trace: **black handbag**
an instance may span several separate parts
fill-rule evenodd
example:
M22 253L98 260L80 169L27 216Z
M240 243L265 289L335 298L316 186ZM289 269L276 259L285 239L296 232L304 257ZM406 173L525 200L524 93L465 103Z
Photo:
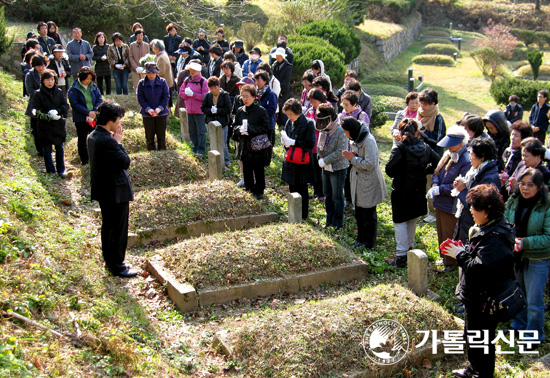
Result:
M487 304L489 310L489 314L493 315L498 322L506 322L514 318L527 307L526 297L524 292L517 281L513 280L514 281L509 281L505 289L500 294L493 297L488 297Z
M251 139L251 149L254 151L260 151L265 149L271 147L271 142L267 134L263 134L256 136Z

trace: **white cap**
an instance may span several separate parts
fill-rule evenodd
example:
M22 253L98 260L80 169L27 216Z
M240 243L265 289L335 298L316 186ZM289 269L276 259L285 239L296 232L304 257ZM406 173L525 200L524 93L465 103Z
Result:
M286 53L284 48L280 47L278 47L275 52L271 54L273 58L276 58L277 55L282 56L284 58L286 57Z
M187 70L191 69L200 72L202 70L202 66L199 63L195 62L191 62L184 68Z

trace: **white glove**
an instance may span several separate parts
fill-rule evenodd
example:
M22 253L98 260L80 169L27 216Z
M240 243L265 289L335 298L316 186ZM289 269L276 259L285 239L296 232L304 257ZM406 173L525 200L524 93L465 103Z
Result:
M162 111L162 109L158 107L155 109L155 111L157 114L158 116Z
M123 67L124 69L123 64L117 64L114 66L118 69L121 69L122 71Z
M185 92L186 95L190 97L191 97L195 94L194 93L189 87L187 87L184 92Z
M217 112L217 106L213 105L211 108L211 112L212 114L216 114Z
M54 120L58 120L61 119L61 116L56 114L57 115L52 116L53 121Z
M52 109L47 113L52 117L53 117L57 115L58 115L58 111L54 109Z
M318 161L318 163L320 167L320 168L324 168L326 165L326 163L325 163L323 158L320 158Z
M134 70L136 70L136 73L141 74L144 70L144 68L142 67L138 67Z
M247 126L245 125L243 125L239 127L240 134L243 135L249 135L247 130Z
M436 196L440 195L440 190L439 186L437 186L429 189L426 195L426 198L431 199L433 199L435 195Z
M514 252L518 252L522 250L523 248L523 242L521 238L516 238L515 241Z
M462 246L449 243L442 252L444 252L445 255L453 258L456 259L457 255L465 250Z
M150 108L147 112L152 116L153 116L155 110L151 109Z
M107 59L107 56L104 54L101 58L103 61Z

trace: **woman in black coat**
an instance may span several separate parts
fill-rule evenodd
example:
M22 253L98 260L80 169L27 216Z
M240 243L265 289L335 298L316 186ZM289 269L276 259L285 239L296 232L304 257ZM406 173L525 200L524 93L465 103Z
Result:
M96 82L99 90L102 95L106 94L109 95L111 94L111 68L107 56L108 46L106 37L103 32L98 32L95 37L94 41L94 45L92 49L93 53L92 61L93 59L95 62L95 72L97 77ZM105 82L105 91L104 93L103 86L103 79Z
M468 191L467 200L471 209L475 225L471 230L468 243L464 243L465 247L456 242L443 242L440 248L444 254L457 260L457 264L462 268L456 294L465 307L465 317L464 332L466 341L469 364L465 369L456 370L452 372L453 376L460 377L493 377L495 365L495 344L491 342L495 337L497 320L487 306L488 299L497 297L515 279L514 264L514 235L510 225L504 218L505 206L497 187L490 184L481 184ZM479 338L474 334L478 334L488 332L486 343L470 346L470 340Z
M222 126L224 141L227 141L228 133L228 126L230 122L230 116L233 104L229 95L227 92L220 88L220 78L213 76L208 79L207 83L209 90L204 97L202 101L201 108L202 111L205 115L205 122L208 126L208 122L218 121ZM224 152L224 162L226 166L229 165L230 161L229 153L227 143L223 143L225 147Z
M265 109L259 105L256 100L257 94L256 88L252 85L246 84L241 89L241 96L244 106L240 107L235 118L233 139L238 141L238 146L237 157L242 161L244 180L244 186L245 190L249 191L258 199L262 198L265 187L265 173L264 168L270 164L272 152L272 146L267 147L257 151L252 148L252 138L259 136L267 136L270 131L269 117Z
M281 179L289 184L289 191L299 193L302 198L302 220L307 219L308 215L309 196L308 191L308 183L313 183L315 179L312 154L313 148L315 144L315 127L313 121L305 117L302 113L301 101L291 98L286 101L282 109L288 117L285 128L281 133L281 141L287 151L294 146L301 149L309 154L310 160L308 164L298 164L289 162L283 160L282 174Z
M69 108L67 101L61 89L56 85L57 77L53 70L45 70L41 76L41 84L40 88L34 95L32 99L32 108L38 121L37 129L38 135L42 148L43 155L47 173L57 173L62 179L66 177L65 171L63 142L65 142L66 138L65 122ZM52 158L52 145L55 145L56 157L56 162L55 167Z
M427 180L426 175L432 173L439 162L440 156L422 140L418 137L419 121L409 118L404 118L398 126L402 140L392 148L389 160L386 166L386 172L389 177L393 178L391 195L392 215L395 230L396 248L396 258L389 265L400 267L407 267L407 251L414 246L416 224L419 217L427 214L427 205L425 196Z

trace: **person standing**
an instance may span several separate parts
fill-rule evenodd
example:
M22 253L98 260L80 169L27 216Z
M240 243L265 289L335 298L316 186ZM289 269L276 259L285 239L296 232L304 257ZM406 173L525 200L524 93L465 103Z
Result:
M134 33L129 38L128 46L129 45L133 44L132 43L137 41L137 30L141 30L143 43L144 42L148 44L150 41L147 35L145 35L143 26L138 22L137 22L132 25L132 33Z
M201 59L203 64L208 64L208 63L210 59L209 52L211 43L206 39L206 33L204 29L200 29L198 35L198 39L196 39L193 43L192 48L196 51L201 54Z
M384 201L387 196L387 188L382 173L376 140L365 123L360 122L352 117L344 117L341 124L345 134L350 140L351 150L342 151L343 156L350 162L351 168L350 174L351 198L354 205L358 231L355 247L371 249L375 247L377 235L377 228L378 222L376 206Z
M281 47L276 49L276 51L271 55L274 55L276 60L273 63L271 68L273 75L280 83L281 87L281 91L278 97L279 105L277 124L282 128L286 122L286 116L282 109L282 108L285 103L291 96L291 86L292 64L287 61L286 56L285 49Z
M129 55L130 69L132 77L132 83L134 92L136 92L138 84L142 77L143 69L140 64L140 59L142 58L150 52L149 44L144 39L144 34L142 29L136 29L134 35L136 40L129 45Z
M32 112L32 102L34 94L40 89L41 83L41 74L46 70L47 62L46 58L42 54L37 54L32 57L30 62L32 67L25 77L25 85L29 94L29 100L25 115L30 116L30 124L35 146L39 156L43 156L42 147L39 140L37 128L38 126L38 121L36 117Z
M499 110L490 110L483 119L486 128L490 136L494 141L497 148L497 162L499 171L503 171L505 164L503 157L504 153L510 142L510 129L504 113Z
M510 124L515 124L513 123L517 121L522 120L524 110L521 104L519 104L519 97L516 95L511 95L509 98L509 103L505 110L505 114L506 118Z
M246 76L253 78L259 65L264 62L261 58L261 51L258 47L254 47L251 51L249 51L250 56L248 60L244 62L243 66L243 77Z
M113 44L109 46L107 54L108 60L111 67L112 73L115 80L116 92L119 96L121 94L128 95L128 78L130 70L129 69L130 64L129 61L129 46L123 42L123 35L117 32L112 35Z
M56 44L53 48L54 59L51 60L47 68L52 70L56 73L57 77L57 84L58 88L62 90L65 99L67 99L68 83L68 79L71 75L71 68L68 60L63 57L65 50L60 44Z
M56 173L62 178L66 177L65 171L63 143L66 139L65 121L69 110L69 106L63 92L56 86L56 73L52 70L45 70L41 75L41 84L40 89L34 94L31 107L36 111L38 137L42 147L43 155L47 173ZM55 145L56 157L55 167L52 158L52 145Z
M276 46L271 49L269 56L269 61L268 63L272 66L276 58L273 54L275 53L277 49L281 48L284 49L285 55L286 60L292 65L294 63L294 59L293 52L287 45L288 41L286 35L280 34L278 38Z
M219 45L222 49L224 53L228 52L230 47L229 46L229 42L225 39L224 38L224 32L223 28L219 27L215 32L216 37L216 41L214 43Z
M105 34L102 32L98 32L95 37L94 41L94 45L92 49L93 53L93 57L92 58L95 62L95 70L97 77L97 85L102 95L106 94L109 95L111 94L111 68L108 59L107 54L109 46L107 42ZM103 82L105 82L105 92L103 89Z
M175 84L174 79L172 68L169 57L165 50L165 46L163 42L157 39L151 41L150 46L155 55L154 61L157 66L159 70L158 74L161 78L165 79L167 83L171 94ZM172 106L172 99L170 95L168 107L171 108Z
M37 30L39 34L37 38L43 53L48 57L53 54L53 46L57 43L54 39L48 36L48 25L44 22L39 22L37 26Z
M78 139L77 143L79 156L83 166L89 163L89 158L86 143L86 139L96 123L97 112L99 106L102 102L102 97L95 83L95 72L89 67L82 67L78 74L78 79L74 81L68 93L68 98L71 106Z
M249 57L244 50L244 42L241 40L236 40L233 44L233 49L232 49L238 63L243 67L245 62L249 59Z
M268 135L273 146L275 145L275 130L276 114L278 103L277 95L271 89L268 83L269 81L269 76L267 72L257 72L254 76L255 81L257 89L257 95L259 100L259 104L265 109L268 115L269 119L270 131Z
M68 43L66 48L69 59L70 65L71 63L73 77L75 81L78 79L78 73L83 66L91 67L90 61L93 56L93 52L91 46L86 40L82 39L82 32L80 28L74 28L72 31L73 39Z
M208 77L214 76L219 77L221 73L221 65L223 62L223 50L219 45L213 44L210 48L209 52L211 57L207 69L208 73Z
M543 145L545 144L545 139L549 124L549 118L550 106L547 102L548 98L548 90L539 90L537 98L537 102L532 106L529 118L529 124L533 127L534 135L536 138L540 140Z
M166 130L168 113L169 89L165 80L158 75L159 70L155 63L148 61L145 65L145 71L146 77L139 82L137 92L137 98L141 108L140 113L142 114L148 151L155 150L166 150ZM155 146L155 135L157 142Z
M123 131L120 121L125 114L124 110L120 105L108 101L98 107L97 126L87 139L87 144L90 156L91 199L99 202L102 216L101 239L103 256L107 270L113 275L126 278L136 277L137 272L131 271L128 265L124 265L128 236L129 202L134 200L131 182L127 172L131 161L126 151L122 145Z
M60 45L64 45L59 34L58 33L58 28L55 22L51 21L48 21L47 23L48 33L47 31L47 36L53 39L54 39L55 43Z
M173 77L177 76L176 64L179 57L179 55L177 52L182 41L182 37L178 34L178 26L172 23L170 23L166 26L166 30L168 34L164 36L163 40L172 68Z
M292 98L286 101L282 109L286 114L288 119L284 130L281 131L281 141L284 146L286 151L294 147L296 152L296 148L300 148L303 152L310 155L310 161L306 164L298 164L284 160L283 163L281 180L289 184L289 193L295 192L300 194L302 198L302 220L306 220L309 213L309 204L308 183L314 183L315 177L313 166L314 161L312 157L315 140L315 129L314 122L306 117L302 112L302 108L300 100Z

